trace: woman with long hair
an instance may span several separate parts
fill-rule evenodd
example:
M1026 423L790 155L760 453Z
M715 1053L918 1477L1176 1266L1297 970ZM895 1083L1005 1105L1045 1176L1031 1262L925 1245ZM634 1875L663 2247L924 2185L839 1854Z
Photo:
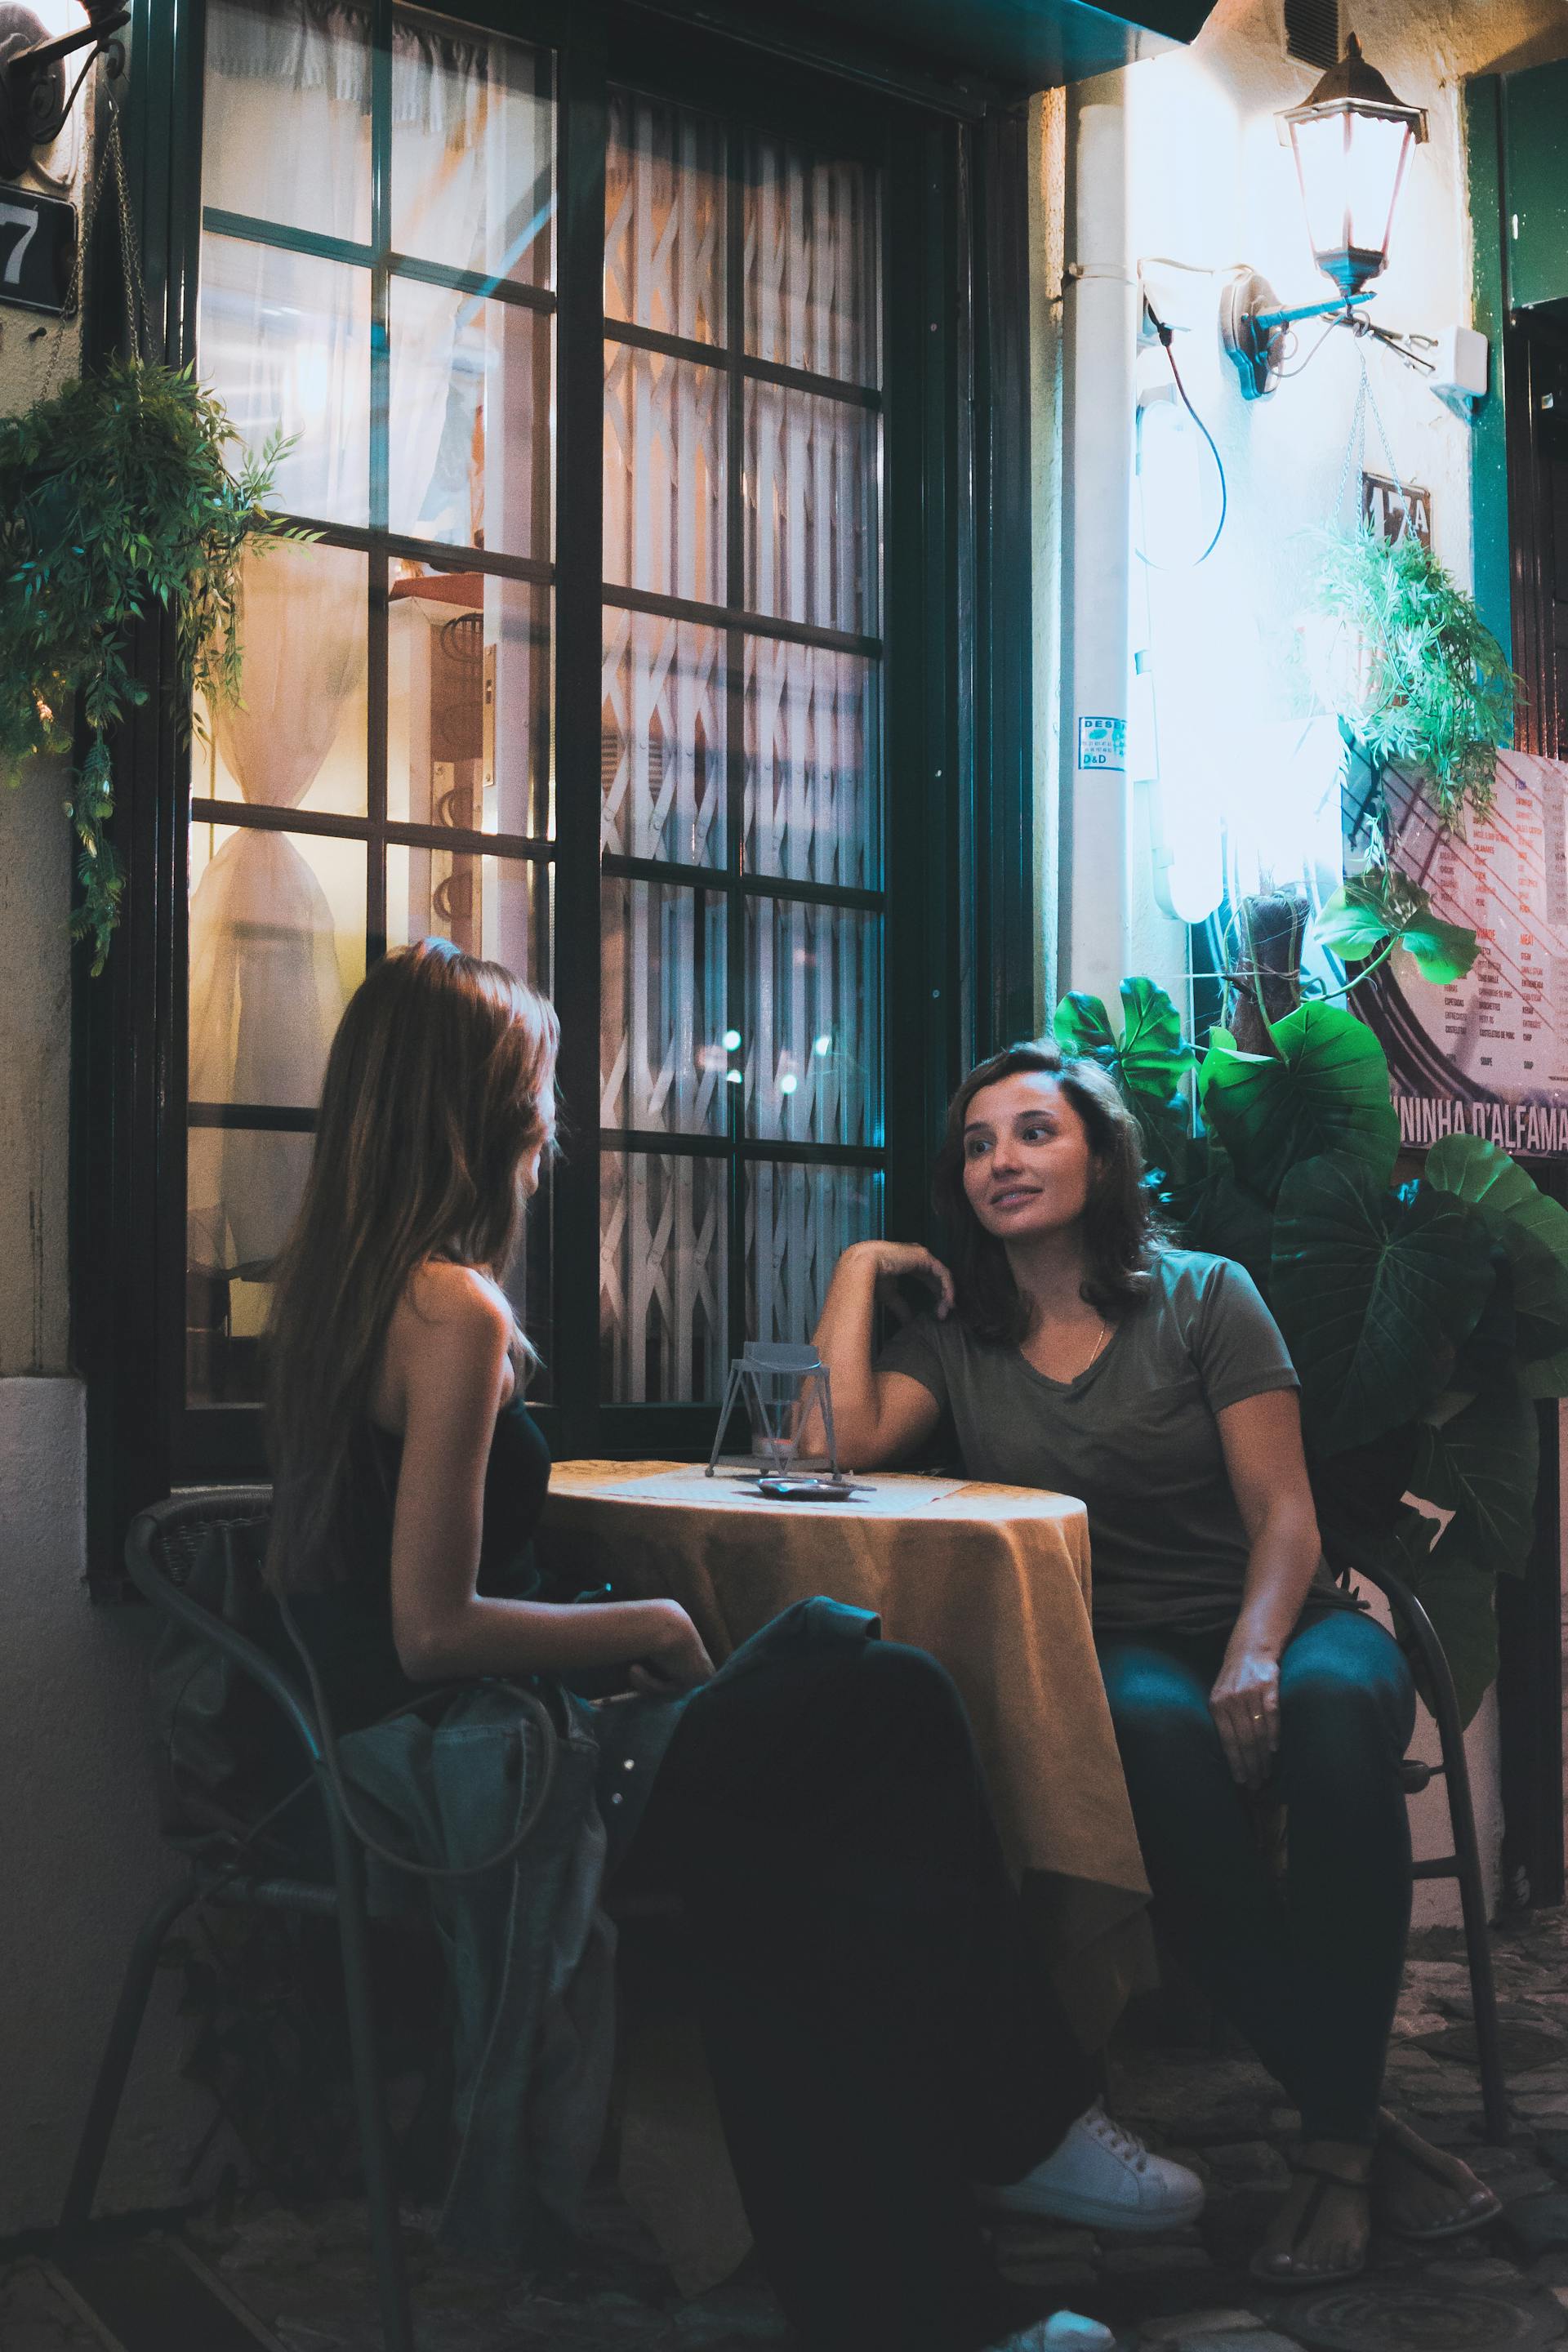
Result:
M684 1695L633 1850L634 1863L673 1882L684 1902L707 2047L732 2161L759 2249L789 2318L823 2352L956 2352L1110 2342L1108 2332L1065 2314L1016 2333L981 2235L973 2189L1045 2167L1092 2089L1092 2071L1049 1989L1002 1858L966 1717L948 1676L923 1653L873 1640L783 1648L746 1675L717 1680L692 1621L669 1600L552 1601L531 1581L527 1546L548 1486L548 1451L522 1398L530 1354L501 1285L553 1133L554 1012L509 972L430 939L378 962L349 1004L331 1052L305 1201L278 1273L268 1360L276 1493L269 1570L308 1644L339 1730L366 1724L428 1685L465 1676L552 1678L612 1668L643 1692ZM1137 2155L1101 2158L1137 2188Z
M1365 2261L1372 2213L1409 2236L1441 2240L1490 2219L1498 2201L1459 2161L1432 2149L1378 2105L1384 2058L1401 1979L1412 1889L1409 1832L1398 1768L1414 1726L1415 1690L1397 1645L1326 1574L1303 1454L1296 1375L1280 1334L1247 1273L1230 1261L1172 1247L1152 1216L1136 1124L1105 1071L1045 1044L1012 1048L973 1069L954 1096L936 1170L936 1198L951 1237L952 1269L920 1245L865 1242L839 1259L816 1337L829 1368L840 1456L868 1470L925 1446L944 1422L968 1475L1067 1491L1087 1505L1093 1569L1093 1617L1108 1696L1156 1907L1195 1976L1300 2107L1304 2142L1297 2177L1254 2267L1272 2284L1310 2285L1355 2275ZM1282 1893L1268 1875L1245 1798L1268 1783L1288 1806L1289 1854ZM910 1276L935 1290L934 1306L875 1350L877 1292Z

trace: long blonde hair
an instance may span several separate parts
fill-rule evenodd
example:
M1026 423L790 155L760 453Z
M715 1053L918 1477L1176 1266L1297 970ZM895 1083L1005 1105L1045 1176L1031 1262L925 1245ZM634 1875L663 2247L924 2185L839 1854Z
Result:
M281 1591L332 1581L343 1572L341 1517L348 1494L353 1450L366 1438L370 1395L392 1314L414 1269L433 1256L504 1275L521 1239L523 1207L520 1173L531 1154L553 1143L553 1071L560 1032L553 1006L501 965L470 957L440 939L427 939L376 962L349 1003L332 1042L324 1079L310 1176L290 1236L276 1265L267 1341L268 1435L275 1484L268 1572ZM532 1354L519 1332L520 1361Z

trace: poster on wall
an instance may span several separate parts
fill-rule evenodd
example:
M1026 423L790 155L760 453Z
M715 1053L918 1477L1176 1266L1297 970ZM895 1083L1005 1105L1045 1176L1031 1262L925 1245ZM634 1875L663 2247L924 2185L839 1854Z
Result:
M1449 1131L1471 1132L1522 1157L1568 1159L1568 762L1510 751L1499 754L1494 812L1485 823L1469 820L1463 838L1442 833L1424 796L1390 780L1390 802L1396 826L1395 861L1429 893L1434 913L1476 930L1480 949L1466 978L1440 988L1425 982L1400 950L1358 996L1386 1052L1405 1146L1421 1150Z

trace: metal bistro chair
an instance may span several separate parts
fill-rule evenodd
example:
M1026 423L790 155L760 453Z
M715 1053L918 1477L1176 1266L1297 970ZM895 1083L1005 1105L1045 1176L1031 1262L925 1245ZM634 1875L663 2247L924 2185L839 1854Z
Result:
M1430 1618L1417 1596L1395 1574L1358 1567L1353 1575L1381 1591L1425 1669L1431 1708L1438 1735L1441 1759L1434 1764L1406 1757L1400 1769L1406 1796L1420 1793L1436 1775L1443 1777L1453 1849L1448 1854L1415 1863L1414 1875L1420 1880L1452 1878L1458 1881L1466 1943L1484 2118L1489 2141L1506 2145L1510 2130L1500 2042L1495 1980L1487 1910L1461 1719L1454 1683L1443 1646Z
M270 1875L247 1867L243 1836L218 1858L198 1858L185 1880L159 1898L133 1946L85 2124L57 2234L57 2254L66 2262L85 2233L165 1937L190 1907L214 1900L331 1916L337 1921L343 1970L352 2068L383 2336L386 2352L414 2352L415 2337L399 2227L393 2157L379 2071L367 1959L364 1853L344 1811L320 1717L305 1694L258 1645L185 1590L202 1547L216 1531L242 1536L266 1527L271 1490L254 1486L188 1492L150 1507L134 1518L127 1539L126 1560L132 1582L155 1607L208 1641L260 1685L282 1713L304 1753L330 1839L331 1875Z

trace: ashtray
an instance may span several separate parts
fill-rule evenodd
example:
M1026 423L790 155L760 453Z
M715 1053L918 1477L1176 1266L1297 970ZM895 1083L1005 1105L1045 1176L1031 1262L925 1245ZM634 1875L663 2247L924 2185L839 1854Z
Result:
M802 1501L840 1501L849 1499L859 1490L850 1482L841 1478L773 1476L757 1477L755 1484L758 1494L770 1500Z

